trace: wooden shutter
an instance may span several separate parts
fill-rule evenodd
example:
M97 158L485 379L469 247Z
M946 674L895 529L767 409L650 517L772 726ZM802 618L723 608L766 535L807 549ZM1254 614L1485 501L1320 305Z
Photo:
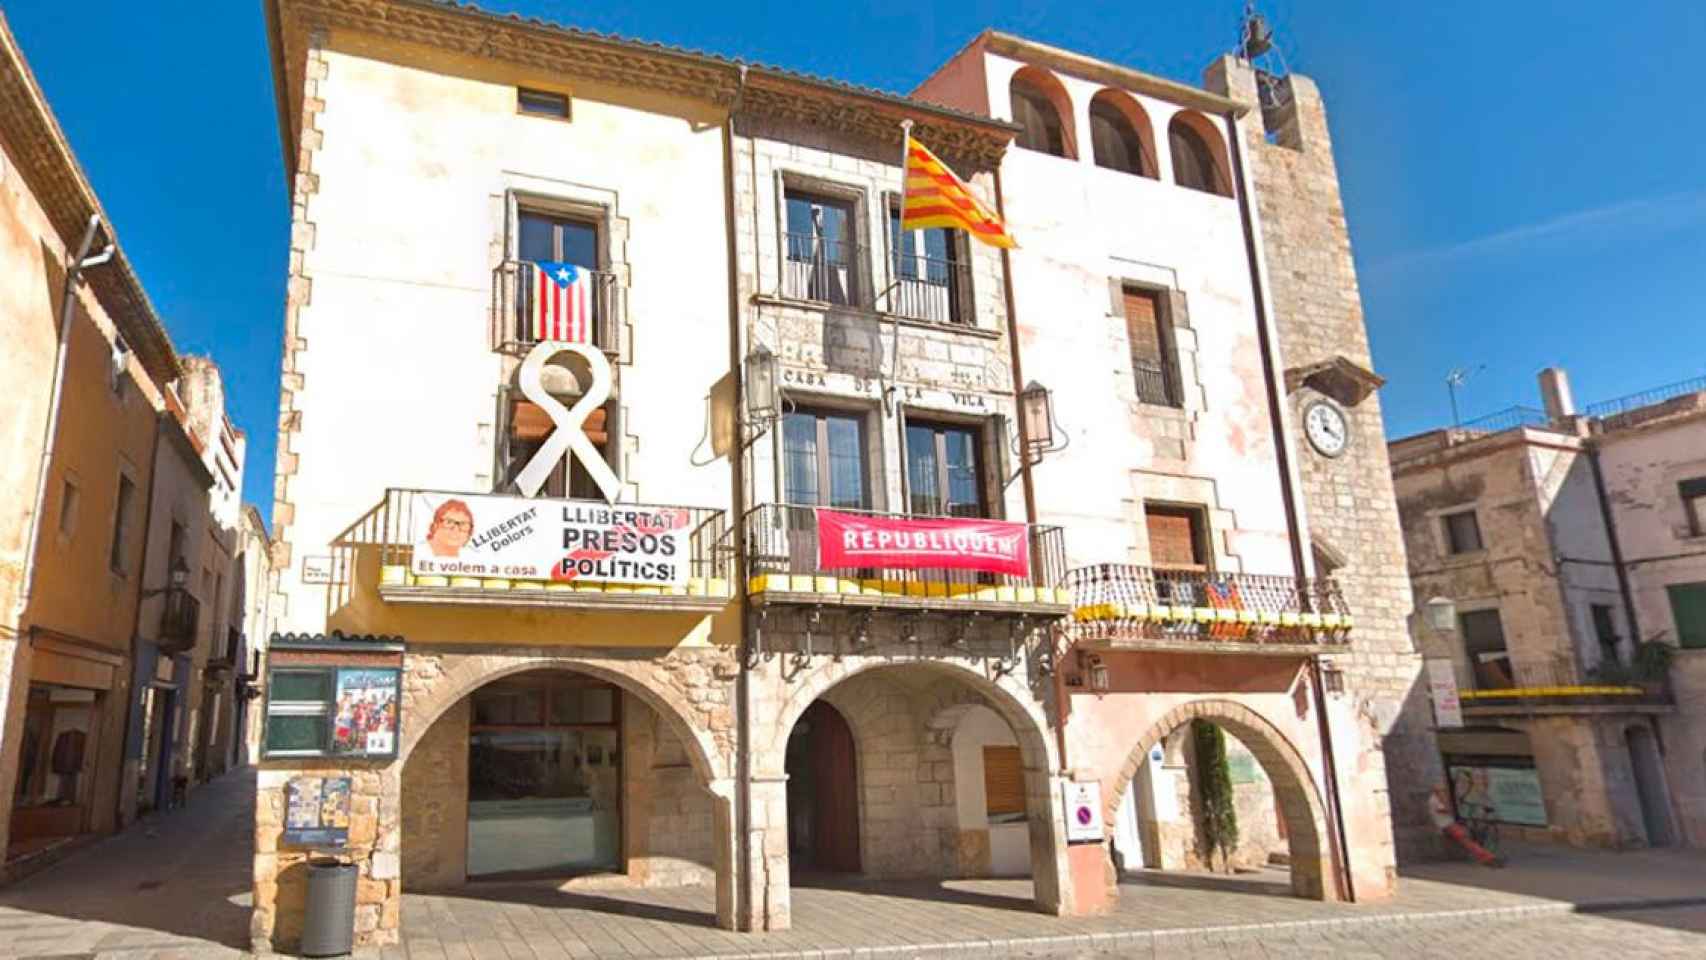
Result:
M1191 511L1178 509L1148 508L1145 516L1149 539L1151 565L1157 567L1202 569L1205 565L1195 514Z
M544 409L529 401L519 400L515 404L511 421L511 431L515 439L527 442L542 441L554 431L555 425ZM606 422L607 410L601 407L593 411L583 423L583 430L596 445L602 446L607 440Z
M1667 591L1676 627L1678 643L1681 648L1696 649L1706 647L1706 583L1670 584Z
M1153 364L1160 364L1165 356L1159 323L1159 312L1154 294L1139 290L1125 289L1122 293L1123 305L1131 351L1133 358L1147 361Z
M986 794L986 809L989 816L1013 814L1022 814L1026 812L1024 772L1019 748L1015 746L984 746L983 751L984 779Z

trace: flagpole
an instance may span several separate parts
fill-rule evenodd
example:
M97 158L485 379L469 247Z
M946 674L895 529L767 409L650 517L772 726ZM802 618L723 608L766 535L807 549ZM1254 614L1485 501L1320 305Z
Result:
M913 124L912 119L901 120L902 135L901 166L902 184L899 201L898 224L894 244L892 273L889 291L890 297L901 279L900 260L904 246L907 167L909 158L910 134Z

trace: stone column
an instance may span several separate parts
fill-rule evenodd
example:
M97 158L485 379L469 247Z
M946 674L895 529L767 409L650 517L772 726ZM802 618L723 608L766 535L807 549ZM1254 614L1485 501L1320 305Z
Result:
M740 918L740 929L752 931L780 931L789 929L791 924L791 897L789 870L786 776L779 774L753 775L749 795L750 818L747 833L747 893L746 910Z

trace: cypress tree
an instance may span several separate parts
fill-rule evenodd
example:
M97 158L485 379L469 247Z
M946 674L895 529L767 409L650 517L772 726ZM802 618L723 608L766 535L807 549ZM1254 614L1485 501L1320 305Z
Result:
M1195 720L1192 726L1201 797L1202 834L1208 851L1211 870L1215 850L1220 851L1224 868L1230 873L1230 858L1238 843L1238 828L1229 768L1226 756L1224 733L1219 727L1206 721Z

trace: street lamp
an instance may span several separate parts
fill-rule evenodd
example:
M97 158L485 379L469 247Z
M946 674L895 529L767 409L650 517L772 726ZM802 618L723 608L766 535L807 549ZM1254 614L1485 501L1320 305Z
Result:
M181 555L174 559L170 568L167 587L143 591L142 596L147 597L171 591L181 591L186 587L190 570Z
M1444 597L1436 596L1423 603L1424 618L1431 629L1441 632L1453 632L1456 628L1456 606L1454 601Z
M777 357L764 344L757 344L744 360L747 423L760 424L761 430L774 423L780 416L780 404Z

